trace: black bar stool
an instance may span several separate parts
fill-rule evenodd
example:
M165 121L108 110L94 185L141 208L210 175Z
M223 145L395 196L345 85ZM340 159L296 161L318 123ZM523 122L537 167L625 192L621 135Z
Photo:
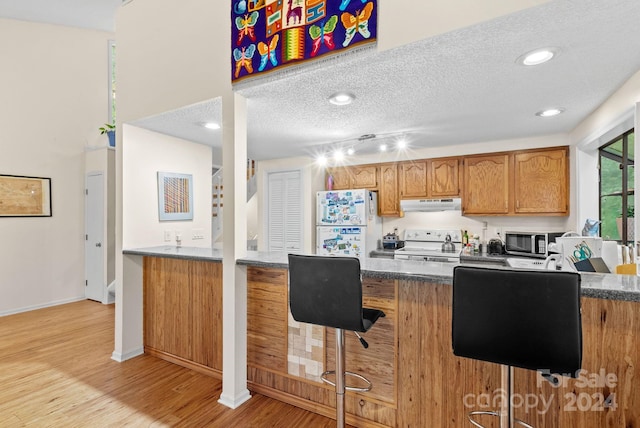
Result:
M344 395L346 390L365 392L372 388L371 382L359 374L345 371L344 330L350 330L354 332L364 347L368 347L367 343L357 332L363 333L369 330L378 318L386 316L381 310L362 308L362 286L359 259L350 257L309 256L289 254L289 302L292 315L295 321L336 328L336 371L325 371L322 375L322 380L336 388L336 415L337 427L344 428L345 420ZM355 376L366 383L368 387L358 388L345 385L345 375ZM327 379L327 375L335 373L335 383Z
M573 272L512 270L462 266L455 266L453 281L452 332L453 353L458 356L501 364L501 383L508 399L502 401L501 411L473 411L468 414L469 421L476 427L484 428L472 418L478 415L490 415L500 417L500 428L510 428L517 424L528 428L532 426L514 417L511 405L513 382L513 366L542 372L542 376L557 386L560 379L553 374L574 377L581 368L582 356L582 332L580 298L580 275Z

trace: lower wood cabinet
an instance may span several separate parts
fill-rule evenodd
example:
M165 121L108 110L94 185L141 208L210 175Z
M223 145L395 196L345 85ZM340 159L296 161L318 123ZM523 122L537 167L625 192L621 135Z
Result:
M218 262L200 261L155 257L143 257L143 292L144 342L145 352L190 368L220 377L222 370L222 264Z

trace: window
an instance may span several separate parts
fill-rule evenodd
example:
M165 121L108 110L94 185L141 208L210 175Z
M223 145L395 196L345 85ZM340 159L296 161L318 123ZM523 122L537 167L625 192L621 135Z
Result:
M633 242L634 238L633 220L634 212L634 130L631 129L603 146L599 150L600 194L600 233L603 238L609 240L615 240L623 244Z
M116 93L116 83L115 54L116 48L115 41L109 39L108 46L108 58L109 74L108 72L109 80L108 88L109 92L109 122L107 123L115 124L116 116L116 105L115 101Z

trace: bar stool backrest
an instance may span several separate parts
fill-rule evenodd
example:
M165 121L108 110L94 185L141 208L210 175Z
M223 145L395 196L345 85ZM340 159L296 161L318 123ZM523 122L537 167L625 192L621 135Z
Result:
M334 257L299 255L289 254L289 298L291 314L296 321L331 327L340 329L364 332L362 301L362 288L359 259L350 257Z
M507 365L574 377L581 367L582 355L582 331L580 301L580 275L572 272L511 270L461 266L454 267L453 285L452 334L453 351L455 355Z

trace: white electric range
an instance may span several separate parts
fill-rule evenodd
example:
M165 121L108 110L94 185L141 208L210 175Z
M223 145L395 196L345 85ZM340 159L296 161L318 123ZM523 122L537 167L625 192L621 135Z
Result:
M442 230L438 229L406 229L404 238L405 246L399 249L394 252L394 259L417 260L459 263L462 246L461 230L456 230L446 229ZM443 245L445 242L447 235L451 238L451 242L453 245L453 251L443 251Z

